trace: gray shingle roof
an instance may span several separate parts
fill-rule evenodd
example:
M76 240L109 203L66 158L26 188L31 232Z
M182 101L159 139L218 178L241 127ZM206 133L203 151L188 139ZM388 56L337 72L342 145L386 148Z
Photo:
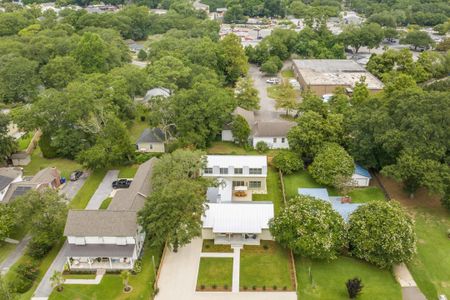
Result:
M47 184L51 183L54 179L59 179L60 175L60 172L55 168L51 167L47 167L47 168L41 170L34 176L30 182L34 183Z
M0 168L0 190L2 190L8 186L10 184L18 177L22 175L22 171L20 169L14 168Z
M294 122L282 121L271 121L267 122L258 122L256 126L254 127L254 131L253 136L256 137L286 137L288 132L292 127L296 125L296 123Z
M163 131L159 128L155 128L149 129L151 128L146 128L141 135L137 141L136 144L145 143L153 143L158 142L163 143L164 141L164 136L165 138Z
M134 244L124 245L100 244L83 245L67 244L65 252L65 256L72 257L132 257L135 245Z

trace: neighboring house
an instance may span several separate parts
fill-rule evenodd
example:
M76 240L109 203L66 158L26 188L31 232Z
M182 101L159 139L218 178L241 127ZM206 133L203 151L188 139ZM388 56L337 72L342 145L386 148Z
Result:
M13 166L24 166L28 165L31 161L31 157L27 152L21 151L23 152L18 152L11 155L10 158Z
M263 141L272 149L285 149L289 148L287 137L287 134L292 127L297 123L283 120L263 121L257 121L252 110L250 111L237 107L233 113L233 116L239 115L243 117L247 122L251 130L249 141L254 148L258 142ZM235 141L232 133L231 124L227 124L222 131L222 141Z
M143 132L139 138L136 143L136 147L137 151L142 152L157 152L155 153L165 152L165 136L163 131L159 128L146 128Z
M357 164L355 164L355 168L354 172L352 176L351 183L350 185L358 187L365 187L369 186L371 178L372 178L368 170Z
M157 87L159 88L154 88L147 91L146 94L143 99L145 101L143 102L148 102L154 98L157 97L167 98L171 95L171 91L168 89L161 87Z
M273 240L269 230L269 222L274 216L274 207L272 202L254 201L249 202L213 203L208 203L208 208L202 218L203 223L202 236L205 239L213 239L215 244L234 244L259 245L261 240Z
M23 181L22 180L22 170L18 168L0 168L0 203L7 203L4 200L5 196L10 188L12 184Z
M139 166L133 181L128 189L117 190L107 210L70 210L67 219L64 234L67 238L68 244L65 256L70 269L80 270L101 269L120 270L133 269L135 261L140 257L145 237L144 229L138 224L137 212L144 207L145 201L151 191L151 180L153 167L157 159L153 158Z
M363 67L354 61L353 60L339 59L303 59L301 60L293 60L293 64L292 68L298 81L302 87L302 89L310 89L318 95L320 96L333 93L337 87L343 87L349 92L351 92L357 82L358 83L364 77L369 91L374 93L382 90L384 86L382 82Z
M253 193L263 194L267 193L266 183L267 173L267 156L235 155L206 155L207 164L202 173L203 176L217 179L218 183L218 187L212 187L208 191L209 202L224 202L250 200Z
M298 194L301 195L310 196L320 200L328 202L332 205L333 209L339 213L346 222L348 222L350 215L362 204L358 203L342 203L342 197L339 196L335 197L330 197L326 188L298 188Z
M20 196L26 193L31 190L41 190L46 188L50 188L55 189L59 187L61 183L60 172L56 168L52 167L48 167L38 172L31 180L27 181L23 181L22 174L22 170L20 170L20 177L16 178L9 186L4 193L0 192L0 203L4 204L11 203L15 198ZM17 168L3 168L8 169L18 170ZM0 175L2 170L0 169Z

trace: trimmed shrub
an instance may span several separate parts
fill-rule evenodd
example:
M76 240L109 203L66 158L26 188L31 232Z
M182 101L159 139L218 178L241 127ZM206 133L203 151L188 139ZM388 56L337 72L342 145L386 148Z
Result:
M17 266L16 271L16 273L20 276L33 281L37 278L39 271L35 263L31 262L26 262Z
M293 152L287 150L283 150L276 153L272 161L272 164L283 173L286 174L291 174L303 168L303 163L299 156Z
M256 150L261 153L264 153L268 151L269 149L268 145L264 141L261 141L257 142L256 146Z
M21 293L21 294L26 292L30 289L33 284L33 281L29 279L18 275L19 276L16 276L10 284L12 291L16 292L17 293Z
M57 153L56 148L52 147L51 144L51 138L50 136L46 134L42 134L42 135L40 138L38 143L40 148L42 152L43 157L49 159L57 157Z

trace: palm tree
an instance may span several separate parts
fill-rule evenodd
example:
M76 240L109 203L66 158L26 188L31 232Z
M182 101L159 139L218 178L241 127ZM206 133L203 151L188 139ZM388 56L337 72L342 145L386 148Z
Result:
M128 291L130 290L130 286L128 284L129 282L130 272L126 270L125 270L121 272L121 275L122 281L124 285L124 291Z
M63 284L65 280L61 272L55 271L54 272L50 279L53 288L57 287L56 288L56 289L59 293L60 292L63 290Z

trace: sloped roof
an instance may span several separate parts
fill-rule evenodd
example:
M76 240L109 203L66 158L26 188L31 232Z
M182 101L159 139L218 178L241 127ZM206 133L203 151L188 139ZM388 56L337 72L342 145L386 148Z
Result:
M243 117L247 122L249 125L251 129L255 122L255 116L253 111L246 110L240 107L238 107L234 110L233 115L239 115Z
M207 155L206 157L207 163L207 167L212 167L217 166L227 168L230 166L237 168L241 168L245 166L251 168L262 168L267 166L267 156L263 155Z
M39 171L30 181L30 182L34 183L47 184L60 177L60 173L56 168L52 167L48 167Z
M159 128L155 128L149 129L151 128L146 128L141 135L137 141L136 144L145 143L153 143L158 142L163 143L164 141L164 132Z
M254 131L253 136L256 137L285 137L291 128L295 126L296 124L295 122L281 121L270 121L266 122L258 122L254 128Z
M354 173L361 176L369 178L372 178L368 170L361 166L357 164L355 164L355 168Z
M15 198L25 194L26 193L31 190L34 189L38 188L39 184L38 183L24 182L16 182L11 184L2 201L2 203L8 203L12 202Z
M262 229L267 229L269 226L269 222L274 216L274 207L272 202L248 202L218 203L208 203L208 208L202 218L204 228L212 228L214 233L261 233Z
M18 177L22 175L22 170L21 170L17 168L0 168L0 190L2 190L8 186L10 184Z
M144 100L147 101L154 97L160 96L165 98L169 97L171 93L169 89L158 87L159 88L154 88L147 91L145 97L144 95Z

